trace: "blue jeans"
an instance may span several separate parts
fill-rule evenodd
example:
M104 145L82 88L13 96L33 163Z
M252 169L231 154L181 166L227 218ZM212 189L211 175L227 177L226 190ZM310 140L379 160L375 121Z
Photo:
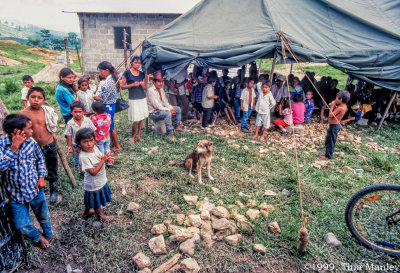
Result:
M247 121L251 115L252 111L251 107L250 109L249 107L248 111L243 111L243 116L241 122L241 127L246 127L247 125Z
M240 117L240 99L234 99L234 113L236 118L239 119Z
M50 238L53 233L51 227L50 220L50 216L45 197L44 193L44 189L41 189L36 197L32 201L28 203L22 204L10 199L10 205L11 215L15 228L23 235L31 239L35 243L39 241L41 237L41 233L32 225L31 220L29 216L29 205L34 213L39 223L43 230L43 236L46 238Z
M332 158L338 134L341 128L339 124L330 124L328 129L327 132L325 143L325 156L330 159Z
M172 117L173 117L170 111L155 111L149 114L150 119L154 120L155 121L164 120L166 127L167 134L173 134L173 129L177 127L181 122L181 111L180 107L175 106L173 107L176 111L176 114L174 115L175 119L174 120L174 124L172 124Z
M98 143L97 141L97 145L100 151L103 155L108 151L110 151L110 137L102 139Z
M203 108L202 126L204 128L205 128L210 124L212 123L213 119L213 108Z

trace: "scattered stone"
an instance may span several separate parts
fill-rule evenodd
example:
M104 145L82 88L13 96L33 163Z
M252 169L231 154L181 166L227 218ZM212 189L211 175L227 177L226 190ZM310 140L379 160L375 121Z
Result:
M161 254L165 254L166 252L166 248L164 239L163 235L159 235L161 236L155 237L149 240L149 246L152 253L156 255Z
M215 206L214 204L207 201L203 202L205 200L201 201L198 207L200 211L204 210L211 211Z
M214 243L214 241L212 239L212 234L208 233L202 233L201 236L204 247L208 249L211 249Z
M285 189L283 189L281 194L283 194L281 195L287 197L291 195L291 192L289 190Z
M269 230L273 233L281 233L281 230L278 223L276 222L271 222L268 227L269 227Z
M245 145L242 147L242 149L247 151L248 149L249 151L249 147Z
M252 208L256 206L257 204L257 202L255 200L249 199L246 203L247 206Z
M253 250L256 252L258 252L262 254L263 255L267 254L266 253L266 249L267 250L265 246L261 244L254 244L253 246Z
M198 273L200 270L201 269L195 259L191 258L187 258L182 261L180 265L181 269L186 273Z
M219 219L213 222L212 225L213 229L218 230L224 230L229 228L231 224L226 218L223 218Z
M243 203L241 201L237 200L236 202L235 200L235 204L239 206L240 209L244 209L245 207Z
M265 190L264 195L269 196L277 196L277 193L273 192L275 191L269 190Z
M165 233L167 231L167 227L163 224L157 224L152 227L151 232L154 235L159 235Z
M202 225L202 221L200 215L198 214L194 214L196 215L189 215L189 219L192 226L195 227L200 227Z
M136 254L133 258L133 260L138 268L141 270L144 268L149 267L151 265L151 261L149 257L148 257L143 253L139 252L141 253Z
M180 271L180 264L175 264L174 266L165 272L166 273L172 273Z
M211 213L217 217L222 218L228 218L230 217L230 213L229 212L225 207L219 206L214 208L213 208L211 212L213 212Z
M148 150L148 154L150 154L158 152L159 147L157 146L155 147L151 147L149 151Z
M336 237L333 233L328 233L324 236L325 238L325 239L329 246L333 247L333 248L341 246L342 244Z
M193 240L195 242L200 241L200 234L196 234L196 233L192 235L194 236L190 239Z
M364 170L362 169L355 169L353 170L354 174L362 175L364 172Z
M184 221L184 226L186 227L190 227L191 225L191 224L190 220L187 216Z
M210 214L208 210L202 210L200 216L202 220L210 220Z
M196 213L197 212L193 209L191 209L186 212L186 216L188 216Z
M179 250L184 254L189 254L187 255L193 256L195 252L195 246L194 241L193 239L189 239L179 245Z
M221 191L219 189L215 187L211 187L211 188L214 193L215 194L217 194Z
M269 210L273 211L275 208L274 206L269 204L263 203L259 206L261 210Z
M222 200L218 200L218 205L219 203L222 207L224 204L224 202Z
M173 235L175 235L176 231L176 230L181 229L182 229L182 227L174 225L169 225L168 228L168 232Z
M282 156L281 157L286 155L285 152L280 152L279 151L278 156Z
M211 223L210 221L203 221L201 228L201 233L211 233L212 235L213 231L212 228Z
M177 205L171 202L170 205L170 206L173 210L178 212L181 211L181 210L180 206Z
M167 228L170 224L171 226L172 221L167 219L168 220L164 220L163 223Z
M92 228L98 229L102 227L102 223L99 221L94 221L92 225L94 227Z
M197 227L190 227L188 228L187 228L193 235L196 234L200 234L200 229Z
M183 195L185 201L190 204L195 205L196 205L197 201L198 201L198 197L197 196Z
M344 166L344 168L343 166L341 170L344 171L353 171L353 169L352 168L348 166Z
M175 254L173 257L166 262L161 265L154 270L153 273L161 273L166 271L175 265L178 261L182 255L180 254Z
M179 225L183 225L186 217L184 214L176 214L176 221L178 224Z
M268 215L269 216L268 210L260 210L260 214L266 219L268 219Z
M131 202L128 204L127 211L132 213L136 211L140 208L140 205L134 202Z
M188 229L184 228L178 228L180 229L176 229L175 232L176 240L180 242L184 241L193 237L193 235Z
M252 220L254 220L258 218L260 213L260 211L255 209L249 209L248 211L247 209L246 215Z
M240 241L242 239L242 235L238 234L234 234L236 235L231 235L226 237L225 240L227 243L233 246L237 246L237 245Z

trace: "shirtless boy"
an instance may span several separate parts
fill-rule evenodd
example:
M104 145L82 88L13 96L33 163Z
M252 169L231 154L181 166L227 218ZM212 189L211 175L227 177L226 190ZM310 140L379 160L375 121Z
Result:
M43 106L45 99L45 93L43 89L39 87L33 87L29 89L27 97L30 105L19 113L29 117L32 121L33 137L39 145L44 155L48 172L47 179L49 181L50 189L50 197L49 201L52 203L56 202L58 197L58 161L56 141L57 137L53 134L56 130L58 117L54 111L54 109L48 106Z
M332 158L338 134L341 128L340 122L348 109L346 104L350 98L350 93L347 91L340 91L337 95L335 100L331 104L328 123L329 123L329 129L328 127L325 143L325 155L320 156L326 159L330 159Z

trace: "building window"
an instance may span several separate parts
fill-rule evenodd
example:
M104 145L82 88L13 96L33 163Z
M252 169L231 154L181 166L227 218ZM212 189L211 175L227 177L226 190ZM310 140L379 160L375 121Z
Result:
M114 40L115 48L118 49L122 49L124 48L123 41L123 29L125 28L127 35L126 39L127 43L130 43L127 46L128 50L130 48L131 40L131 28L129 27L114 27Z

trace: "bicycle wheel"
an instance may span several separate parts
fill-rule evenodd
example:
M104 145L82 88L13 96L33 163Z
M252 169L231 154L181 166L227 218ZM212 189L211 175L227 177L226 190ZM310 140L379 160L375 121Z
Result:
M392 256L400 256L400 185L392 184L381 184L367 187L356 193L349 201L346 207L345 214L346 223L351 233L360 243L369 248L384 252Z

